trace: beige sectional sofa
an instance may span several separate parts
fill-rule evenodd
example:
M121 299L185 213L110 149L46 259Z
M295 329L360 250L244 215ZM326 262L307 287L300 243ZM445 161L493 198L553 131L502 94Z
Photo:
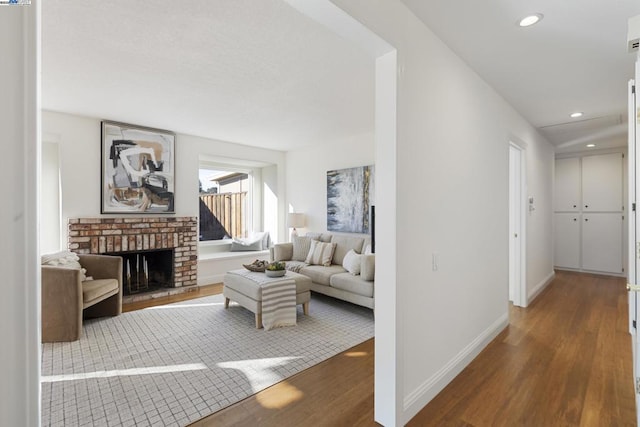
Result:
M311 290L323 294L369 308L374 308L375 285L375 255L366 252L370 252L370 238L366 235L317 233L309 233L301 237L294 237L293 242L277 244L269 250L271 261L285 261L287 269L304 275L312 279ZM308 252L321 245L311 243L315 241L330 244L333 249L329 263L314 259ZM323 252L324 261L328 261L327 252Z

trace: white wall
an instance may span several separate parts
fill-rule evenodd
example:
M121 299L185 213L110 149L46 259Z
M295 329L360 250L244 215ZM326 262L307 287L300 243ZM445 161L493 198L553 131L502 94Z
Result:
M541 235L528 244L528 261L535 258L537 265L529 269L528 281L536 284L552 273L551 246L551 185L552 151L548 143L489 86L446 46L399 1L332 0L338 5L397 49L396 174L396 196L377 197L377 205L397 213L396 223L376 222L381 229L377 245L396 245L395 283L375 283L379 286L395 287L397 313L393 319L393 330L376 334L376 346L395 346L397 359L395 365L387 367L398 372L395 384L376 382L376 393L385 394L385 389L397 387L400 399L375 400L386 407L376 408L376 419L386 425L403 425L436 394L506 325L508 316L508 143L512 137L526 143L529 186L538 199L539 213L527 226L528 236ZM376 299L376 314L396 310ZM430 271L432 253L439 255L438 271ZM377 266L382 270L395 259L390 259ZM386 236L395 236L395 241L385 241ZM394 144L390 139L377 144ZM533 169L540 166L539 177ZM376 158L378 169L382 162Z
M62 203L63 239L66 243L66 226L68 218L83 217L100 217L100 146L100 119L55 112L45 111L43 115L43 132L59 140L60 151ZM233 159L254 161L274 165L278 171L284 171L285 156L283 152L262 149L189 135L176 134L175 205L176 216L198 216L199 211L198 196L198 173L200 156L205 155L212 159ZM284 195L278 194L278 212L285 212ZM284 173L277 173L275 181L279 183L278 188L284 188ZM281 234L284 229L284 215L280 215L278 227Z
M327 171L332 170L363 166L374 164L374 137L373 132L336 141L331 141L316 147L286 152L286 175L287 209L305 214L306 226L298 230L299 235L310 231L325 231L327 227L327 182L326 175ZM283 241L287 238L285 234Z
M60 178L59 147L57 141L48 141L43 137L42 143L41 170L41 221L40 250L42 254L56 252L62 249L60 213Z
M3 194L4 202L0 214L0 267L3 276L2 297L0 301L0 340L2 344L0 351L0 376L2 380L0 387L0 426L36 426L40 424L40 273L38 251L38 205L40 148L39 143L39 96L40 84L39 75L40 41L39 32L40 2L36 0L29 6L2 6L0 13L0 50L2 58L0 69L0 136L2 143L2 166L0 170L0 179L5 185Z
M262 168L262 173L263 187L262 191L263 201L263 219L262 230L279 230L278 223L278 194L284 194L284 191L280 191L279 178L277 165L276 166ZM278 241L280 237L280 233L271 233L271 238L273 242ZM281 212L286 212L286 208L285 210L281 210ZM285 175L285 174L281 173L280 176Z

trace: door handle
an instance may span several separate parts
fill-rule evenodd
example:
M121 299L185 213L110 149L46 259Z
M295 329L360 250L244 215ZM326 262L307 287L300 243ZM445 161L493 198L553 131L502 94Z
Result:
M640 285L629 284L629 282L626 286L627 291L634 292L640 292Z

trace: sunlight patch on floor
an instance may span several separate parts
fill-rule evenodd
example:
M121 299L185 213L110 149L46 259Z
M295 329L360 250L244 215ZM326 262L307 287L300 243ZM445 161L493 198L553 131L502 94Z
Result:
M221 368L238 370L244 374L251 386L254 393L258 392L271 385L280 381L283 377L279 374L273 371L271 368L284 365L292 360L300 359L302 357L279 357L277 358L271 358L234 361L218 363L217 366Z
M294 386L285 381L284 381L274 386L274 392L268 392L256 394L256 399L261 406L268 409L282 409L288 405L300 400L304 397L304 393Z
M173 373L177 372L201 370L208 369L207 366L201 363L197 363L193 364L188 364L150 367L126 369L105 371L98 371L85 373L45 376L41 377L41 382L43 383L67 381L82 380L94 378L104 378L124 376L146 375L151 374Z

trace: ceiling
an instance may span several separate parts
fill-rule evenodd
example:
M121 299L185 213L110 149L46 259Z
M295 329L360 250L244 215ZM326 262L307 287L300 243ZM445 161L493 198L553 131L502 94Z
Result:
M42 3L42 104L44 109L66 112L170 130L175 132L279 150L288 150L370 132L374 126L374 58L305 16L281 0L100 0L47 0Z
M42 106L47 109L171 130L177 132L285 151L370 132L374 129L374 58L297 11L282 0L105 0L94 2L84 0L48 0L42 3ZM632 77L635 55L626 52L627 18L640 14L639 0L490 0L402 0L410 9L562 152L584 150L587 143L595 143L598 148L626 145L627 81ZM519 28L515 22L524 15L537 12L545 15L543 20L532 28ZM582 119L570 119L570 112L584 111Z
M632 78L636 55L627 52L627 19L640 14L640 0L494 0L488 1L466 0L402 0L408 7L452 49L558 148L557 152L585 150L588 143L595 143L597 148L626 145L627 97L627 81ZM545 16L537 25L522 29L516 24L522 17L539 12ZM578 119L569 118L572 112L584 112L584 116Z

